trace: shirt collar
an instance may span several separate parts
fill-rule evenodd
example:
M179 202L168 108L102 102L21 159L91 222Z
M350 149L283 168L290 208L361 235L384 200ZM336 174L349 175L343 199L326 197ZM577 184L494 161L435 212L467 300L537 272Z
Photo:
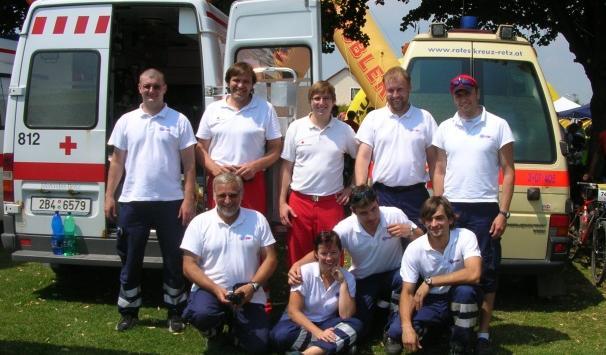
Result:
M231 95L229 94L228 94L224 96L224 98L220 101L221 103L221 107L224 108L234 111L239 112L255 108L258 104L258 97L254 95L252 95L250 102L239 110L237 110L231 106L227 104L227 98Z
M140 116L143 118L163 118L167 116L168 107L166 103L164 103L162 110L160 110L157 114L153 115L147 113L143 111L142 106L142 104L140 104L139 108L140 112Z
M331 117L330 121L328 123L325 127L321 129L315 125L314 124L311 119L311 112L306 116L304 116L305 121L306 125L309 130L317 130L322 131L327 129L333 126L336 119L337 121L338 119L334 117Z
M370 235L362 226L356 216L355 218L355 222L353 226L353 231L357 233L362 233L368 235ZM387 222L384 215L382 211L380 209L380 221L376 231L375 232L375 236L379 230L386 229L387 227ZM355 216L355 213L351 215Z
M398 119L406 119L411 117L412 115L413 107L415 107L411 104L409 104L409 108L408 109L404 114L400 115L398 115L392 112L387 104L386 106L385 106L391 118Z
M486 121L486 111L484 106L481 106L482 110L480 114L480 119L475 123L474 127L480 124L484 124ZM464 119L460 117L458 111L454 114L453 118L455 122L456 125L463 127L463 121Z
M218 215L217 208L216 206L211 210L214 211L214 214L216 221L220 226L229 228L231 227L235 227L245 222L246 218L242 207L240 207L240 209L239 214L237 218L231 225L224 222L222 218Z

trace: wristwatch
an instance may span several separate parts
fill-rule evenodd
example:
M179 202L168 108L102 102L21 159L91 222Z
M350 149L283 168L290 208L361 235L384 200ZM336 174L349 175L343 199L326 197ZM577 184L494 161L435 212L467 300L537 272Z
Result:
M431 289L432 285L432 278L430 277L426 277L424 280L424 281Z
M499 213L503 215L506 219L509 219L511 214L510 213L509 211L499 211Z
M260 284L256 282L249 282L249 283L252 287L255 292L260 288Z

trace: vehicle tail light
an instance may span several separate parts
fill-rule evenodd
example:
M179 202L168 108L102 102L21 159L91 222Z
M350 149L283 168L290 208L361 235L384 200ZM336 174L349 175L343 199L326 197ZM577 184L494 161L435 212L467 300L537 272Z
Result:
M31 239L27 238L19 238L19 243L22 248L25 247L30 247L32 246L32 242Z
M3 202L13 202L14 200L13 169L14 171L14 157L13 153L5 153L3 156Z
M552 214L550 218L549 225L549 237L568 237L568 231L569 219L568 215L564 214Z

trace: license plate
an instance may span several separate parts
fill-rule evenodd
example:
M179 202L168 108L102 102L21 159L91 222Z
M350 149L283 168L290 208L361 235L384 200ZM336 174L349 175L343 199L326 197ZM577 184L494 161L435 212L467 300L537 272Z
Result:
M33 197L31 199L31 212L50 213L54 213L55 211L64 212L70 212L75 215L88 215L91 211L91 199L61 198Z
M598 201L602 202L606 202L606 184L598 184Z

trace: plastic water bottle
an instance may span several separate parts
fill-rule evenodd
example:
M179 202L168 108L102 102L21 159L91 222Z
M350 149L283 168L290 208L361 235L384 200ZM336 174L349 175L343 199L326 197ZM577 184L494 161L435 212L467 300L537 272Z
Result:
M64 231L64 239L63 256L73 256L77 254L77 245L75 233L75 227L76 227L74 219L69 211L68 214L65 218L63 227Z
M62 220L60 215L58 211L56 211L52 218L51 223L52 232L51 241L51 245L53 254L58 255L63 255L64 249L63 250L64 238L64 230Z

